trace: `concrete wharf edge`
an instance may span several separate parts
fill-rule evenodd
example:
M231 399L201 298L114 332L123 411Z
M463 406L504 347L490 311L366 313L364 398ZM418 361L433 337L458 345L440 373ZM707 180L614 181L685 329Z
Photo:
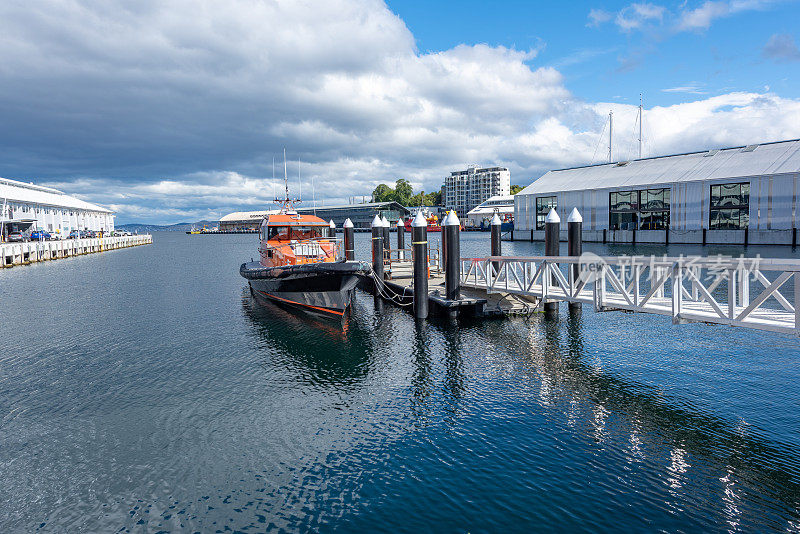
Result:
M64 258L143 245L152 243L152 235L147 234L143 235L76 239L42 241L34 241L18 243L0 243L0 268L7 268L39 262Z

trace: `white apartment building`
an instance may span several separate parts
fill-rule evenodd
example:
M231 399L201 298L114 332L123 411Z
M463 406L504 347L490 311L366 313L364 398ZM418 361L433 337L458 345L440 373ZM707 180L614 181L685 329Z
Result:
M491 197L499 195L503 196L510 195L510 173L508 169L503 167L491 167L483 168L473 165L462 171L455 171L445 178L443 204L447 210L454 210L461 219L471 210Z

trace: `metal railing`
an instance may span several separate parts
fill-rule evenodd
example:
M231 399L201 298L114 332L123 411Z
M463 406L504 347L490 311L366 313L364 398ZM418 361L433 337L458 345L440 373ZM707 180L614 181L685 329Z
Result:
M711 257L633 257L629 256L601 257L590 254L579 257L496 257L461 259L461 285L485 290L489 293L512 293L540 299L540 303L564 301L591 304L597 311L626 310L671 316L674 323L697 321L752 328L800 335L800 260Z

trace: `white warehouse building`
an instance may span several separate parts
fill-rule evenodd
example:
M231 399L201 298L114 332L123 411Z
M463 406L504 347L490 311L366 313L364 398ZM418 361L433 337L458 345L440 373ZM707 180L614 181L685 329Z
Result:
M800 177L800 139L579 167L548 172L515 196L513 240L544 240L544 220L551 207L556 209L563 222L575 206L583 216L583 239L589 241L641 243L797 244L798 212L798 181ZM566 235L566 224L562 224L562 238Z
M108 232L114 230L114 215L111 210L82 200L55 189L9 179L0 178L0 220L3 241L10 232L27 232L37 229L45 230L55 237L67 237L72 230L87 230Z

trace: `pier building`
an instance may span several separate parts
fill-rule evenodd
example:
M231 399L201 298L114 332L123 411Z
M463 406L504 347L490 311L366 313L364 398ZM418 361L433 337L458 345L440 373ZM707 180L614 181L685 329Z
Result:
M346 219L350 219L356 229L366 230L370 228L370 224L375 215L379 213L385 217L394 225L399 218L407 218L410 214L410 210L395 201L340 205L297 208L297 212L303 214L313 214L327 221L333 220L337 227L341 227ZM220 231L250 230L257 230L262 220L269 214L276 213L278 210L268 210L264 211L240 212L232 213L221 218L219 224Z
M445 178L442 201L447 211L454 210L460 218L465 218L468 212L491 197L500 195L505 196L510 195L510 171L504 167L487 167L483 168L473 165L462 171L455 171Z
M800 140L783 141L592 165L549 171L515 196L513 240L544 240L545 219L550 209L555 208L563 220L575 207L584 215L583 236L584 241L636 243L749 244L798 244L798 182L800 178Z
M109 232L114 230L114 213L109 209L87 202L58 190L51 188L9 179L0 178L0 225L2 232L0 239L5 240L10 232L29 232L36 229L45 230L55 237L66 237L73 230L87 230Z

